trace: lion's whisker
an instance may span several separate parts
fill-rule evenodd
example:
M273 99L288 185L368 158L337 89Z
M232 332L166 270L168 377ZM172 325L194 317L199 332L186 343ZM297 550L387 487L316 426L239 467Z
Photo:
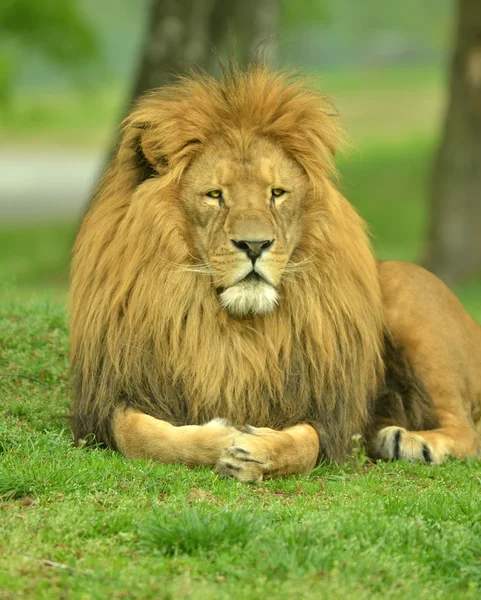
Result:
M311 262L314 256L313 254L309 255L309 256L302 260L297 262L291 261L288 262L286 266L287 267L298 267L309 262Z
M211 275L215 275L214 271L209 269L195 268L183 268L185 269L181 269L181 271L186 272L191 272L201 274Z
M299 267L286 266L284 269L284 272L302 272L306 270L305 268Z
M181 268L170 270L163 271L166 273L183 273L190 272L202 275L207 275L211 276L215 275L215 272L211 270L204 269L200 269L185 267L186 268Z
M301 276L300 275L299 273L292 272L288 273L282 274L280 278L281 282L288 281L293 279L297 279Z
M197 263L192 265L188 263L180 263L173 261L172 261L161 255L159 257L162 262L175 266L184 267L182 266L193 267L206 267L210 266L209 264L204 261L202 261L191 254L189 252L189 257L195 261Z
M161 257L163 262L172 266L179 267L179 271L203 272L205 273L214 274L214 272L209 264L203 262L196 264L191 264L179 263L169 260L164 257Z

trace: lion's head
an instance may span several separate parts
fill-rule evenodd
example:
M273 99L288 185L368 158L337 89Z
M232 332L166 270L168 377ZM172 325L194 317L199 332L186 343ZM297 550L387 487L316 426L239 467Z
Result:
M218 292L221 305L234 315L262 314L273 310L279 301L279 290L283 276L295 268L291 258L301 241L303 230L302 205L309 193L309 180L301 166L288 156L279 144L259 136L253 135L246 140L219 139L194 160L183 176L180 187L180 199L191 221L195 254L200 262L199 268L211 273L212 283Z
M327 177L332 169L332 156L338 143L338 133L335 120L327 114L328 101L314 93L301 92L300 83L292 81L286 86L287 78L273 76L261 68L225 78L222 85L207 77L187 77L175 87L163 89L143 99L127 121L127 135L123 147L128 150L137 137L137 153L160 175L175 174L179 199L188 218L193 267L211 276L222 306L235 316L261 314L273 310L279 300L279 288L285 271L293 271L296 262L292 255L300 245L304 228L303 217L307 213L313 190L308 174L317 179ZM316 170L309 164L313 151L318 153Z
M216 416L258 425L285 426L300 420L320 421L325 431L327 456L340 456L366 418L366 406L381 371L382 308L376 270L362 220L332 185L333 157L340 136L327 100L302 81L255 67L244 73L235 72L219 82L205 75L192 75L142 98L126 120L118 151L103 179L83 223L75 247L72 274L72 361L76 390L77 436L92 432L109 443L108 422L112 407L119 402L135 404L147 413L178 423L198 422Z

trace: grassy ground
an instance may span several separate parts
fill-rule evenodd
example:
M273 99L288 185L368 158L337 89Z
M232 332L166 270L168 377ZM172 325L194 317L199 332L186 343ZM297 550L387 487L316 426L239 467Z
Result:
M39 297L30 301L4 301L0 311L0 380L2 399L0 422L0 598L197 598L459 598L478 598L481 591L481 523L479 519L481 480L479 463L451 461L438 468L399 463L371 465L359 453L342 466L321 465L310 477L296 477L250 486L219 478L213 471L124 460L120 455L108 451L73 448L65 417L68 408L67 335L64 305Z
M320 465L312 475L247 486L219 478L212 470L171 467L126 460L113 452L72 447L66 416L69 404L67 325L65 307L69 249L75 234L75 224L54 224L48 227L21 226L0 231L0 532L0 599L207 598L414 598L479 598L481 593L481 468L477 461L451 461L439 468L391 463L371 465L360 452L342 466ZM333 77L325 83L336 88L346 111L351 107L351 129L363 148L340 160L343 190L371 224L375 248L379 257L413 260L421 258L427 218L425 191L433 140L423 129L429 129L431 86L438 85L435 78L393 77L390 103L403 94L411 101L426 84L425 103L402 136L388 109L375 111L390 140L366 142L363 118L357 122L353 89L361 103L363 87L375 88L376 81L363 79L352 85ZM481 282L474 282L457 291L467 308L481 321Z

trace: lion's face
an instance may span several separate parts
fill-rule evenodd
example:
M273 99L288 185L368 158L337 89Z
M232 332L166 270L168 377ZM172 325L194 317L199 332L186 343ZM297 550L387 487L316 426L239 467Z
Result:
M266 313L274 309L279 299L278 289L294 249L298 246L302 235L302 204L311 189L305 171L277 145L265 138L256 138L247 143L234 146L224 141L206 150L194 160L182 179L181 198L191 222L196 250L202 262L201 268L210 272L222 306L235 316Z

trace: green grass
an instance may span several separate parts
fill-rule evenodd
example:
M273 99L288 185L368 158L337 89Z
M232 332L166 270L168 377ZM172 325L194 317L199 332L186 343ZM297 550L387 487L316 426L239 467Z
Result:
M398 463L371 465L357 455L341 466L321 465L309 476L270 481L253 486L219 478L211 469L192 469L126 460L114 452L73 447L65 418L68 405L67 358L67 333L63 304L40 300L7 303L0 311L1 350L0 491L0 597L47 599L68 598L286 598L477 598L481 592L481 524L479 517L481 482L479 463L451 461L437 468Z
M352 151L346 156L341 156L338 162L341 174L340 187L344 194L359 211L369 225L376 254L379 258L417 261L421 259L427 232L428 213L426 203L427 183L430 172L430 157L435 147L431 139L424 137L414 137L410 139L388 144L371 144L361 151Z
M112 85L105 89L93 89L89 92L72 91L63 93L40 91L20 95L11 106L3 108L0 118L0 134L4 143L16 145L22 144L63 145L107 146L111 139L112 130L122 118L128 98L124 89L118 85Z
M16 293L20 290L27 289L29 293L35 291L53 290L57 288L64 289L68 278L70 251L75 238L77 225L73 224L56 223L40 226L32 224L12 226L1 230L0 239L0 295L5 294Z

